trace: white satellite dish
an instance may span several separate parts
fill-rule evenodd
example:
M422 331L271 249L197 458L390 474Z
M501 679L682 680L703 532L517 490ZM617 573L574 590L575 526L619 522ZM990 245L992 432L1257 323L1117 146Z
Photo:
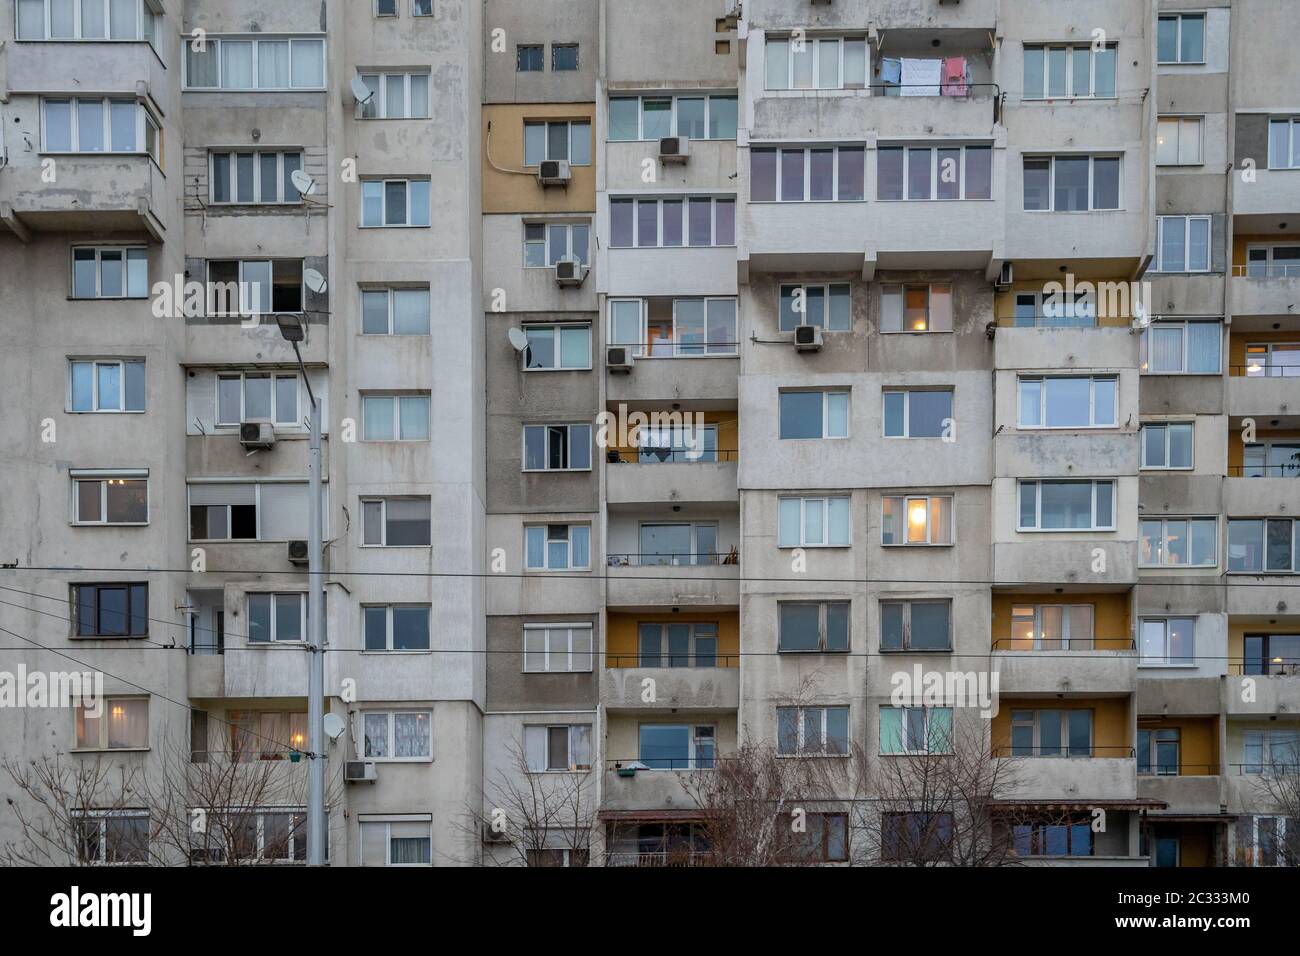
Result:
M323 716L323 728L327 736L332 740L336 740L341 736L345 729L345 723L341 717L334 713L330 713Z
M291 182L295 189L303 196L311 194L315 191L316 183L314 179L301 170L293 170L291 173Z
M359 75L353 77L350 84L352 93L357 102L363 106L367 104L374 96L374 92L364 83Z
M511 344L517 351L522 352L528 347L528 339L525 333L519 328L512 327L508 331L508 337Z
M305 268L303 272L304 281L308 289L314 293L319 294L323 294L328 287L325 277L317 270L310 268Z

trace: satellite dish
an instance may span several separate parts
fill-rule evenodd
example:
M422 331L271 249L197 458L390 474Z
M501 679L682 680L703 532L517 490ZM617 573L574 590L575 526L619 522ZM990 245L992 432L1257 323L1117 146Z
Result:
M522 352L528 347L528 340L526 334L519 328L512 327L508 331L508 337L511 344L517 351Z
M334 713L330 713L323 716L323 728L327 736L332 740L336 740L341 736L345 729L345 723L341 717Z
M308 289L314 293L319 294L323 294L328 287L325 277L317 270L310 268L305 268L303 272L304 281Z
M358 103L364 106L373 98L374 93L363 81L359 75L353 77L350 84L352 93Z
M291 182L295 189L302 195L308 195L313 193L316 187L316 183L314 179L301 170L295 170L291 172Z

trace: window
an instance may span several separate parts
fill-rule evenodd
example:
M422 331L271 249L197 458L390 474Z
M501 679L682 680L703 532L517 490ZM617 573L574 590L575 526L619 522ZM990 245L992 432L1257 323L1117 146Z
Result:
M304 481L271 481L261 482L239 481L195 481L188 485L191 540L244 540L285 541L307 538L308 506L308 483Z
M576 121L524 121L524 166L536 166L545 160L565 160L574 165L591 165L591 122L586 120Z
M426 394L370 394L362 394L362 437L364 441L426 441L429 437L430 396Z
M1222 326L1219 321L1162 321L1151 324L1142 334L1139 348L1140 368L1144 373L1214 375L1220 374Z
M1065 814L1063 819L1040 820L1013 824L1011 829L1012 843L1015 854L1020 857L1092 856L1094 851L1091 817L1086 815Z
M363 605L362 612L365 651L426 651L430 649L430 605L424 604Z
M1023 203L1025 211L1079 211L1116 210L1120 208L1120 156L1065 155L1053 157L1024 157L1023 162Z
M1251 278L1274 277L1291 277L1300 276L1300 244L1251 244L1247 246L1247 261L1244 274ZM1240 267L1234 267L1234 274L1241 274Z
M233 710L228 712L231 752L236 762L281 761L306 751L308 742L308 730L307 713L280 710L272 711Z
M207 35L205 49L196 50L193 43L185 43L185 69L184 90L269 90L300 89L319 90L325 87L325 41L323 37L232 38Z
M707 725L669 724L664 725L642 724L639 728L639 760L650 769L665 770L691 770L714 769L716 755L716 727Z
M75 637L99 638L144 637L149 633L148 598L148 585L144 583L114 583L110 584L76 584L72 586L73 615L74 621L73 633Z
M1247 377L1289 377L1300 374L1300 342L1270 342L1268 343L1247 343L1244 351L1246 362L1244 372Z
M147 249L143 247L96 247L74 246L72 250L72 297L77 299L144 298L149 294L147 275Z
M245 422L272 422L278 425L298 426L299 377L297 373L245 372L216 375L217 391L216 400L217 410L216 423L218 427L239 425Z
M847 755L849 751L849 708L845 706L812 706L808 707L776 707L777 725L777 752L781 755L805 754L835 756Z
M1156 148L1156 165L1202 165L1202 117L1190 117L1163 116L1158 118Z
M375 15L378 17L396 17L398 13L398 0L375 0Z
M1289 573L1296 569L1293 545L1293 520L1288 518L1270 518L1266 519L1228 519L1228 571L1254 573Z
M798 325L810 325L829 331L848 331L851 327L850 282L828 284L781 284L779 291L779 332L793 332Z
M1142 618L1140 630L1140 665L1195 666L1194 640L1196 619L1192 617L1166 617L1162 618Z
M432 721L430 712L365 712L363 716L364 734L364 759L391 761L427 761L431 759L431 733Z
M830 37L804 37L802 32L797 36L768 36L765 46L765 66L766 90L847 89L862 89L867 87L867 56L866 38L862 36Z
M1285 773L1294 774L1300 767L1300 734L1292 730L1263 731L1259 730L1243 730L1242 735L1242 773L1252 775Z
M647 94L639 96L610 96L608 141L656 140L675 135L696 139L735 139L737 127L737 94L701 94Z
M432 862L432 844L429 819L425 817L412 818L398 817L391 820L360 819L360 865L365 866L430 866ZM426 9L432 10L432 0L427 0ZM412 13L416 16L427 16L431 13Z
M883 496L882 501L881 544L887 546L916 545L949 545L953 543L952 528L953 496L920 496Z
M881 857L883 861L902 862L936 862L950 860L952 855L953 817L952 812L912 811L907 812L892 811L881 814Z
M1189 469L1193 467L1194 422L1166 423L1151 423L1140 425L1142 452L1142 467L1146 469L1162 469L1166 470Z
M1013 606L1011 616L1011 637L1006 650L1058 651L1065 650L1094 651L1094 605L1037 604Z
M1180 730L1176 728L1167 728L1145 729L1139 728L1137 732L1137 773L1164 776L1179 776L1180 766Z
M301 203L301 195L291 180L292 173L303 169L303 154L299 151L222 151L209 153L209 200L214 204L260 204Z
M575 71L579 69L579 44L552 44L552 72Z
M575 259L583 265L589 264L590 223L526 223L524 225L524 266L531 268L550 267L563 260Z
M1277 676L1300 676L1300 634L1245 634L1243 640L1243 662L1242 673Z
M588 623L572 624L524 624L524 673L569 672L591 672L593 664L593 626Z
M1018 427L1023 428L1108 428L1117 426L1117 378L1112 376L1077 377L1070 376L1019 377L1018 384Z
M1025 44L1024 49L1023 100L1067 98L1103 98L1112 99L1116 97L1116 76L1117 44L1109 43L1095 49L1092 45L1057 45Z
M1300 167L1300 132L1296 131L1300 123L1300 118L1291 117L1269 119L1269 150L1268 169L1292 169Z
M524 727L524 746L528 771L533 772L560 772L589 771L592 766L591 724L559 724L555 725L528 725Z
M735 197L688 196L669 198L610 198L611 231L610 248L697 247L726 246L735 245Z
M589 849L570 848L544 848L529 848L525 850L525 865L529 867L547 867L552 868L585 867L589 864L590 853Z
M381 289L364 289L360 291L362 327L362 334L395 335L428 335L430 331L430 290L426 288L385 288Z
M1177 518L1145 519L1141 520L1140 565L1152 567L1217 567L1217 519L1213 517L1200 518Z
M782 147L751 147L750 202L859 201L864 198L864 146Z
M987 145L956 146L882 146L877 149L877 201L914 200L964 200L987 199L991 197L991 169L992 147Z
M953 392L949 390L885 389L883 393L884 413L884 436L908 438L941 438L947 433L953 423Z
M778 649L783 652L846 652L850 649L849 626L849 602L778 602Z
M1158 236L1155 272L1207 272L1210 268L1211 216L1158 216L1157 221Z
M545 46L540 44L518 44L517 48L516 65L517 72L542 72L544 68L544 62Z
M302 642L305 638L307 593L303 592L275 593L248 593L248 639L249 644L264 643Z
M161 127L159 122L143 104L134 99L121 99L106 97L42 98L42 153L147 153L161 165Z
M571 370L586 370L591 368L591 325L564 324L560 325L523 325L528 344L524 354L524 368L528 371Z
M1114 530L1114 480L1091 481L1081 480L1019 481L1019 531L1050 531L1073 530L1093 531Z
M779 396L779 438L784 439L848 438L849 392L845 390L834 391L780 391Z
M525 525L525 570L586 570L590 568L590 526L574 524Z
M96 699L93 704L84 704L76 708L76 749L105 750L145 749L149 747L149 699L145 697L129 697L110 696Z
M430 181L426 179L404 180L362 180L362 191L361 227L427 227L430 223Z
M699 521L695 522L667 522L641 523L639 531L639 541L640 551L638 555L612 556L617 559L636 558L640 566L674 566L716 564L720 562L720 551L718 541L718 526L716 521Z
M881 304L880 332L884 333L907 332L952 332L952 294L950 285L943 284L910 285L884 284L880 286Z
M73 412L143 412L145 405L145 361L141 359L74 360L69 361L69 394L68 411Z
M1160 15L1158 19L1157 42L1157 58L1159 63L1199 64L1205 62L1205 14Z
M880 646L882 651L947 651L952 649L951 630L951 601L880 601L881 641Z
M1242 476L1247 477L1280 477L1291 478L1300 477L1300 442L1267 441L1259 443L1245 443L1243 447L1243 459Z
M1052 709L1048 710L1013 710L1011 716L1011 737L1010 756L1015 757L1089 757L1093 755L1093 713L1091 709L1075 709L1063 710Z
M672 668L690 667L713 668L718 666L718 626L716 622L706 622L675 624L666 624L642 622L638 624L638 653L637 666L649 668L667 667Z
M952 731L952 718L953 712L951 707L903 707L881 706L879 713L879 751L883 755L926 754L942 754L951 753L953 748Z
M850 543L850 496L831 497L779 497L778 548L807 547L848 547Z
M78 3L68 0L17 0L15 37L20 40L144 40L156 45L158 21L163 14L144 0L82 0Z
M147 810L92 810L72 809L71 814L76 826L78 865L112 865L150 862L150 818Z
M1300 865L1300 818L1281 816L1245 815L1238 818L1234 825L1235 865L1258 867L1291 866Z
M72 470L74 506L74 524L143 525L149 522L148 471L106 473L97 471Z
M426 72L398 73L378 73L360 72L358 76L371 93L370 99L360 106L359 119L426 119L430 117L430 74Z
M681 298L672 300L609 299L609 345L630 345L638 357L674 358L737 354L736 298Z
M362 499L363 525L363 546L428 546L431 542L431 500L427 498L399 498Z
M1096 304L1094 291L1075 291L1073 298L1063 293L1015 293L1014 316L1014 327L1094 327L1096 323Z
M209 311L211 315L301 313L304 307L303 276L303 259L209 260L207 264Z
M525 425L523 431L523 471L561 470L582 471L591 470L591 426L584 424L564 424L560 425Z
M849 836L848 813L808 812L804 818L805 828L802 832L792 832L789 859L803 864L838 862L847 862L849 858Z

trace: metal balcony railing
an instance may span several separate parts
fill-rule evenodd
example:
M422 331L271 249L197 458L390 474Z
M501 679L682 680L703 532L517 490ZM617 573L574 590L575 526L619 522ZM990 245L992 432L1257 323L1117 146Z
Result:
M606 855L606 865L613 867L645 867L664 868L706 866L711 864L712 855L706 851L667 850L663 851L612 852Z
M1233 675L1248 676L1267 676L1300 677L1300 658L1296 658L1275 656L1271 658L1237 659L1229 661L1229 673Z
M662 567L739 565L738 549L733 545L727 553L709 552L668 553L664 552L644 553L612 553L607 555L607 565L611 567Z
M1238 775L1267 776L1289 776L1300 774L1300 763L1292 761L1263 761L1252 763L1236 763L1227 765L1230 771Z
M992 650L999 651L1040 652L1071 651L1083 651L1087 652L1116 650L1131 652L1136 650L1136 642L1130 638L1095 637L1090 638L1068 639L1044 639L1000 638L992 641Z
M1228 470L1229 477L1238 477L1255 478L1264 477L1293 478L1300 477L1300 462L1295 463L1258 465L1229 465Z
M1071 315L1051 314L1031 314L1017 313L1012 318L1010 327L1035 328L1090 328L1097 327L1097 319L1095 314L1075 314Z
M1114 746L1089 746L1041 745L1028 747L1007 745L994 747L992 755L997 758L1023 757L1042 758L1075 758L1079 759L1096 758L1135 758L1136 754L1134 747Z
M1300 277L1300 263L1290 262L1278 263L1250 263L1243 265L1232 265L1232 275L1236 277L1257 278Z
M643 447L628 449L609 449L606 453L607 462L611 464L631 463L636 464L690 463L703 463L734 462L738 460L738 450L733 449L697 448L657 448Z
M1255 377L1264 378L1279 377L1283 378L1300 377L1300 364L1277 364L1261 360L1249 362L1243 365L1229 365L1229 375L1235 377Z
M1145 765L1139 758L1137 766L1137 775L1144 777L1184 777L1201 778L1220 775L1220 769L1219 764L1161 763L1155 760Z
M662 653L657 655L641 654L629 654L605 655L605 667L611 669L654 668L710 669L723 668L735 668L739 666L740 655L728 654L703 654L696 652L687 654Z

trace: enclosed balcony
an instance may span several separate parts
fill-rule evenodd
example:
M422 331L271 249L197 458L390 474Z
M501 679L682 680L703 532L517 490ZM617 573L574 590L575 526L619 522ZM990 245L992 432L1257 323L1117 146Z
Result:
M51 156L57 178L48 181L45 169L39 164L8 165L0 169L0 220L23 241L30 241L32 232L53 231L78 233L107 232L146 233L161 242L165 231L164 215L168 204L166 180L152 157L145 154L123 154Z

